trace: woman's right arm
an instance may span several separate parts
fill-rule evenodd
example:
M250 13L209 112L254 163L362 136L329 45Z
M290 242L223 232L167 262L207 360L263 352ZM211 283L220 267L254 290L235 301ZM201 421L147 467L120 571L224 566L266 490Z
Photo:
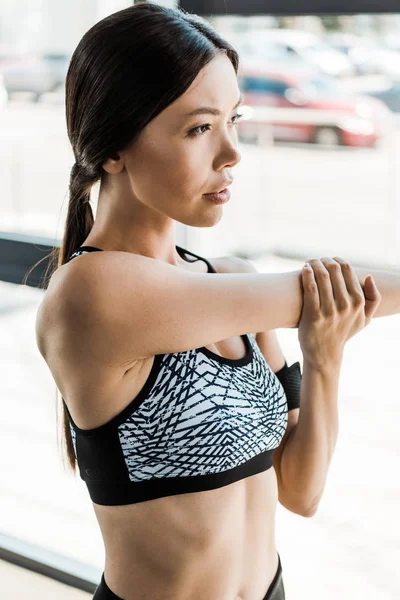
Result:
M77 257L57 283L55 305L63 323L68 326L72 335L76 334L85 346L94 349L97 357L109 362L121 364L162 353L182 352L245 333L297 327L303 306L303 296L300 270L282 273L240 273L224 274L194 273L148 257L119 251L87 254Z

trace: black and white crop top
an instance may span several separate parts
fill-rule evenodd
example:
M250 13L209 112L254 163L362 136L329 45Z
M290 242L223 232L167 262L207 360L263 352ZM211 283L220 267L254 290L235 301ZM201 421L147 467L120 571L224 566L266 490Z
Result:
M216 489L271 468L273 452L279 445L287 428L288 410L284 389L261 353L253 334L241 335L246 345L246 355L238 360L222 357L203 347L181 352L156 355L147 380L138 395L116 416L108 422L94 429L80 429L74 422L66 406L73 443L81 478L86 483L92 502L103 505L126 505L174 495ZM186 253L206 262L209 273L217 273L208 260L176 246L181 257L188 262L196 262L185 258ZM102 249L82 245L67 261L83 253Z

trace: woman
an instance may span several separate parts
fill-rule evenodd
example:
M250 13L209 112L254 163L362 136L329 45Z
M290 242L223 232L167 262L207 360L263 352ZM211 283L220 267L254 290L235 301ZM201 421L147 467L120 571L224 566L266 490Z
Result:
M310 517L315 490L310 484L301 494L283 470L282 451L289 432L298 421L301 375L298 363L288 367L277 343L269 348L272 370L252 333L299 326L299 338L304 357L304 394L319 386L333 410L344 343L372 319L381 298L370 277L362 289L356 274L339 259L314 260L310 269L283 274L233 273L241 261L203 258L175 245L175 222L195 227L213 227L222 217L221 195L211 195L230 185L233 168L240 160L235 129L240 93L237 80L238 55L202 18L151 4L138 4L110 15L93 26L81 39L72 57L66 81L66 122L76 161L71 174L69 208L59 261L37 315L37 341L63 398L65 440L71 468L78 466L89 492L105 544L106 564L94 599L281 600L285 598L280 558L275 545L274 515L278 498L296 513ZM91 185L101 180L95 222L89 202ZM305 410L304 427L312 426Z

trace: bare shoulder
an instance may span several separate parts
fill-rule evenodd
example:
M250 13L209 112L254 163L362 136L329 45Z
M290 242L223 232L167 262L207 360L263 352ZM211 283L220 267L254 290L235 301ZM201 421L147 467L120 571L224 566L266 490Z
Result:
M54 271L50 278L48 285L38 309L35 323L36 339L39 350L45 359L56 335L62 330L66 330L66 322L71 326L67 328L70 332L74 332L72 317L76 312L69 309L75 305L84 297L84 286L95 279L100 266L106 264L103 258L93 256L103 254L99 252L92 252L75 258L70 262L63 264Z
M101 348L101 340L93 336L98 324L101 331L102 298L107 298L107 281L110 287L114 287L114 276L119 281L123 275L127 256L131 267L136 264L135 256L128 253L106 251L85 253L62 265L54 271L37 312L35 326L37 346L45 360L54 363L54 357L62 351L65 363L69 362L65 358L74 355L74 360L81 361L87 356L94 356L105 366L123 368L127 361L115 354L115 361L111 362L105 352L94 350Z
M110 288L104 283L108 281L112 284L114 277L127 276L127 268L135 274L135 265L141 266L144 261L151 261L147 257L119 251L104 251L100 252L89 252L76 257L71 261L62 265L52 275L45 296L46 308L54 311L57 307L59 316L73 307L75 313L79 306L84 306L87 298L93 299L93 293L97 300L101 300L102 295L107 296ZM91 310L95 309L98 303L91 303Z

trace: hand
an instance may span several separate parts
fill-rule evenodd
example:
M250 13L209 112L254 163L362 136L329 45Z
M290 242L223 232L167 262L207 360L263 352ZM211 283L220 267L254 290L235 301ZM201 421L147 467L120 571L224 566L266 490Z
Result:
M331 258L313 259L309 260L310 268L302 268L302 281L304 302L298 328L298 336L304 359L316 369L325 369L332 363L340 364L345 343L358 332L370 323L372 317L380 303L381 297L372 276L368 275L362 287L351 265L338 257Z

